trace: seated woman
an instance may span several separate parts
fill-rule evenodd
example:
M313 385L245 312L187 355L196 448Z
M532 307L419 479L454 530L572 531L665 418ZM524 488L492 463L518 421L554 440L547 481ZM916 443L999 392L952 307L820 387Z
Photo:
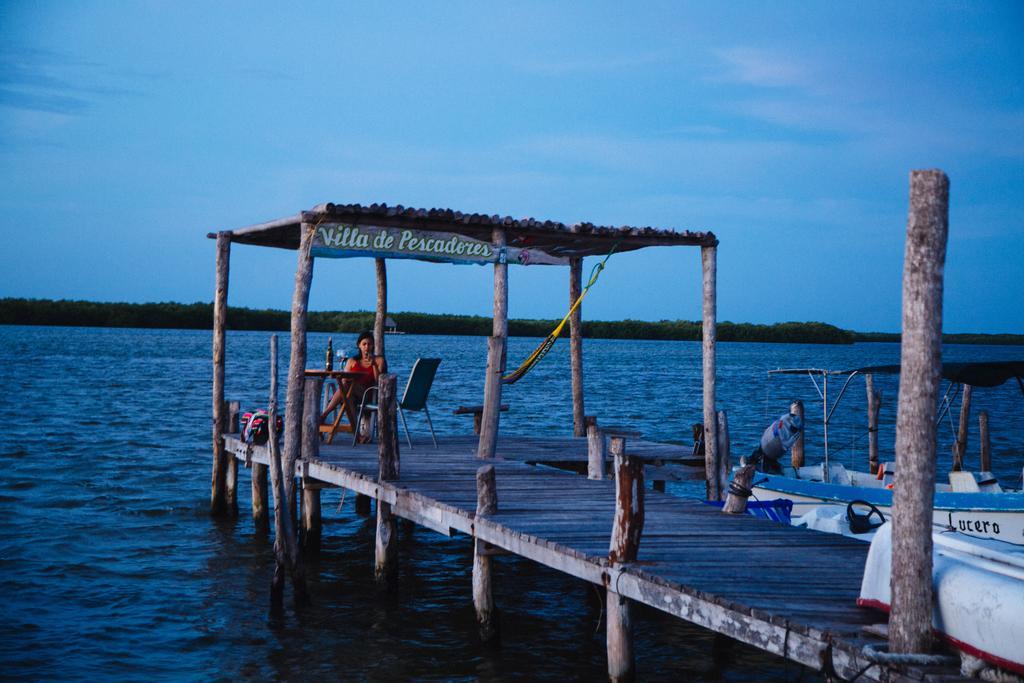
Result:
M359 379L342 380L342 386L336 391L327 405L320 418L321 424L325 421L329 413L342 403L344 393L348 391L349 385L353 385L349 394L353 403L357 404L362 398L367 388L377 386L378 377L387 372L387 365L384 356L375 355L375 346L373 334L368 331L364 331L358 336L356 344L358 351L356 356L349 358L344 369L347 372L356 373L360 375ZM368 415L364 420L364 424L359 426L359 443L366 443L370 441ZM350 420L354 423L356 415L349 415Z

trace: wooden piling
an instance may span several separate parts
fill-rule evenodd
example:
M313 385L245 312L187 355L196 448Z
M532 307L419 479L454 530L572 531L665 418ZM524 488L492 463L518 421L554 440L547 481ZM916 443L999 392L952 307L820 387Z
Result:
M284 445L282 460L285 492L289 510L294 510L296 506L295 483L295 465L300 453L300 444L302 436L302 416L304 400L305 372L307 355L307 315L309 294L313 271L312 241L315 224L303 221L300 227L300 243L297 252L297 262L291 312L290 357L287 377Z
M269 495L268 484L268 467L264 464L253 462L251 473L251 503L254 531L258 534L265 535L269 533L269 512L268 499Z
M378 482L397 481L400 475L400 465L399 442L397 428L397 380L394 374L389 373L380 376L378 383ZM391 582L397 574L397 524L390 504L378 499L375 552L375 578L380 582Z
M805 432L802 428L800 433L791 450L791 463L793 468L797 469L804 466L805 458ZM790 413L797 415L800 419L802 424L804 424L804 403L800 400L796 400L791 403L790 408Z
M882 397L880 392L874 390L873 374L865 375L867 399L868 436L869 469L871 474L877 474L879 466L878 435L878 421Z
M949 180L941 170L911 172L910 206L904 259L901 367L895 448L897 473L893 495L892 568L891 573L892 607L889 625L889 651L893 653L925 653L931 650L932 598L932 518L935 479L936 428L934 414L940 378L943 276L948 229Z
M575 437L581 437L587 435L587 428L584 411L582 340L582 306L578 306L572 313L569 320L570 330L570 359L572 382L573 422L573 432ZM572 257L570 261L569 290L569 307L573 306L582 293L582 257Z
M967 446L968 424L969 419L972 393L972 389L971 385L964 384L962 388L961 407L957 434L955 442L953 446L953 454L952 471L962 471L963 467L963 460L966 453Z
M387 285L386 262L385 258L376 258L375 263L377 294L376 309L374 323L374 330L375 354L385 357L385 324L387 313Z
M703 406L705 457L706 495L708 500L723 500L724 492L719 486L718 469L716 398L716 317L717 313L716 292L716 246L701 246L701 254L703 279L702 330Z
M473 600L476 612L479 634L482 641L487 642L497 637L497 614L493 598L491 557L485 552L484 543L475 537L474 542L474 559L472 577ZM493 464L478 468L476 475L477 496L476 521L487 515L497 514L498 509L495 470Z
M271 610L279 614L283 609L283 595L286 574L290 574L292 579L295 604L300 605L308 602L303 566L299 555L292 517L293 506L288 505L283 458L278 445L278 436L276 424L278 412L277 398L278 388L278 352L277 335L272 335L270 341L270 394L268 403L269 431L270 477L274 500L275 515L275 531L274 550L276 563L271 588Z
M978 417L979 421L979 434L980 470L986 472L991 472L991 458L988 415L987 411L979 411Z
M495 451L499 424L502 389L501 377L504 372L508 329L508 299L507 264L503 256L494 265L494 292L492 334L488 341L487 373L485 379L483 407L481 419L481 430L477 453L479 458L493 458ZM496 252L504 255L506 244L506 233L503 227L495 227L492 232L492 243Z
M587 428L588 454L588 479L595 480L604 479L606 468L606 442L605 437L594 416L586 416L585 421Z
M212 406L213 418L212 439L213 461L212 465L210 511L212 515L224 515L227 509L226 500L226 481L229 457L224 447L223 436L225 418L224 411L224 388L227 298L228 290L231 235L229 231L217 232L216 243L216 279L213 316L213 342L212 361L213 365Z
M238 512L237 492L238 478L238 459L228 456L225 480L225 502L226 512L232 516L237 516ZM227 401L224 414L226 421L223 432L230 434L237 434L239 430L240 401Z
M609 561L612 567L636 561L644 522L644 476L642 460L627 456L624 438L613 436L610 441L610 451L614 459L616 502L614 520L610 542ZM634 659L630 601L616 592L614 581L607 586L606 614L607 618L606 634L609 680L614 681L632 681L634 674Z
M756 464L746 464L738 470L728 488L728 494L723 507L723 512L737 514L745 512L751 491L751 483L756 473Z
M320 436L319 432L320 398L322 390L322 380L318 378L306 378L305 382L301 455L303 461L309 462L319 458ZM322 530L321 503L321 486L313 484L303 475L301 518L302 526L302 550L308 553L317 553L320 549Z
M718 480L717 485L723 499L728 488L731 467L730 458L730 442L727 413L722 410L717 412L717 431L716 435L717 445L717 470Z

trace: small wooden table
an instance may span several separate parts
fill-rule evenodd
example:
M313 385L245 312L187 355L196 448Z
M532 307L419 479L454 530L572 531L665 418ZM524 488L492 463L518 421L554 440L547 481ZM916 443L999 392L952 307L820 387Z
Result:
M355 431L357 418L356 407L352 401L352 394L356 383L350 380L361 379L364 375L352 372L321 369L305 370L305 376L326 379L334 379L338 381L342 396L342 403L336 410L336 415L332 424L320 424L319 429L320 434L327 434L327 443L332 443L335 435L338 431L351 433ZM347 424L342 424L343 417L347 420Z
M475 405L471 406L460 406L452 413L456 415L471 414L474 416L474 434L479 435L481 430L482 415L483 409L483 405ZM499 408L500 412L505 412L509 410L508 404L501 404Z

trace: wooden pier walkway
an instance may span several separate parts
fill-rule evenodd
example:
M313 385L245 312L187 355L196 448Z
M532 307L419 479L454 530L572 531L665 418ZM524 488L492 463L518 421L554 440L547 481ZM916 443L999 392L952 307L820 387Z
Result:
M399 481L379 482L377 446L321 445L318 459L299 461L298 470L306 486L339 486L392 505L392 513L449 536L454 531L472 535L495 547L535 561L591 583L603 585L628 598L832 676L848 680L951 680L956 669L879 665L867 646L882 646L884 641L865 632L862 627L885 620L881 615L856 606L868 545L855 540L783 525L745 515L729 515L703 503L648 490L638 562L613 567L607 559L615 506L614 481L594 481L573 473L526 464L545 461L543 454L586 453L586 440L525 438L501 435L495 459L485 461L474 457L477 438L443 438L437 450L426 440L416 441L412 450L402 441ZM477 520L476 472L484 464L495 465L499 512ZM225 435L226 449L245 464L269 462L267 447L247 446L235 434ZM649 444L627 444L628 453L652 462L669 452Z

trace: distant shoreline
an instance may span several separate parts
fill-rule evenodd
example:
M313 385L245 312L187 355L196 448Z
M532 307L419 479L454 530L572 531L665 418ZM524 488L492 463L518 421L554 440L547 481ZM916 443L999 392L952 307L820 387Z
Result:
M2 298L0 302L0 324L172 329L212 329L212 303L149 303L145 304L14 298ZM817 322L790 322L767 325L745 323L717 322L717 341L788 343L849 344L856 342L900 342L900 333L856 332ZM701 339L701 321L664 320L656 322L631 320L611 321L583 320L583 336L589 338L696 341ZM411 334L439 334L485 336L491 334L491 317L407 312L394 312L389 314L398 324L399 331ZM290 311L228 307L228 330L287 331L290 326ZM309 311L309 330L315 332L353 333L373 327L374 313L369 311ZM1024 345L1024 334L960 334L943 334L944 343L996 345ZM509 336L544 337L551 332L558 320L510 319Z

